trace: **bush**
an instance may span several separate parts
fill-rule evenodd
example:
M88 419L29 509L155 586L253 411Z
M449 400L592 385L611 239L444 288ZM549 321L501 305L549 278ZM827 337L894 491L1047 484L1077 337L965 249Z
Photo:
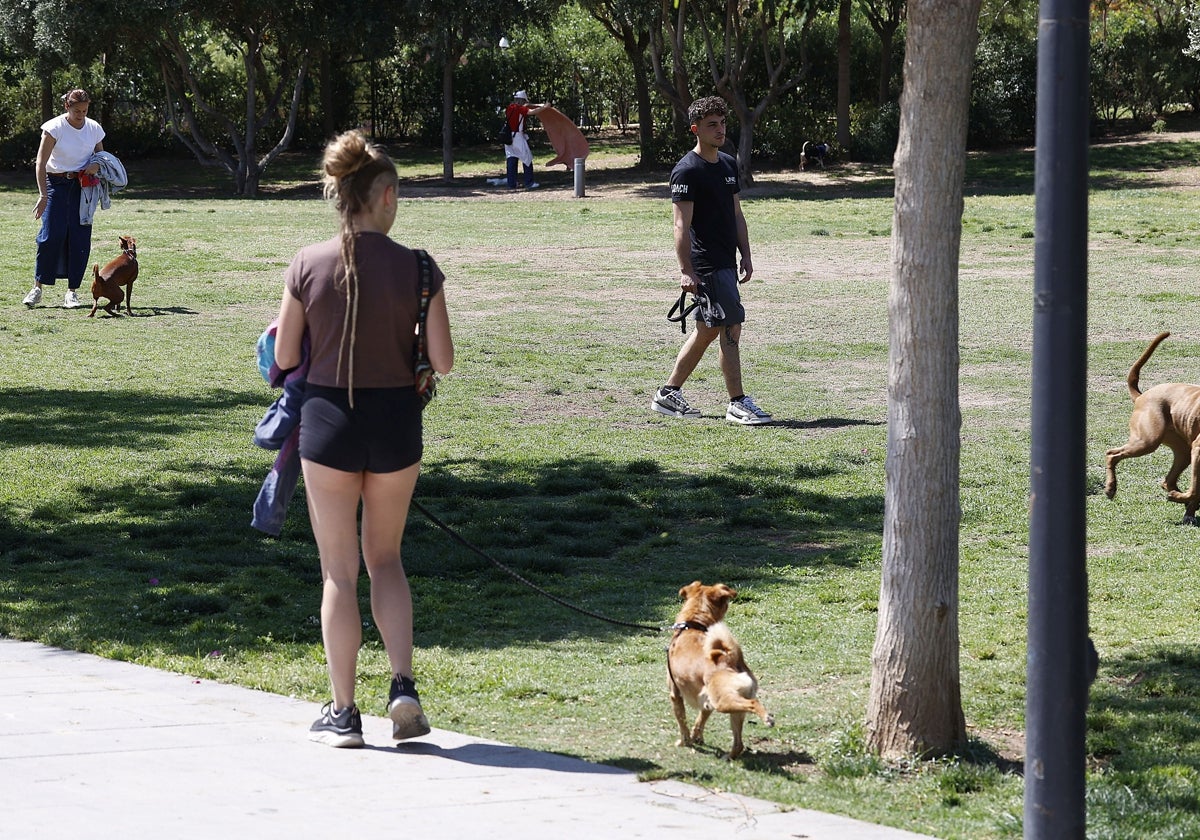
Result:
M888 102L881 106L860 105L851 109L851 120L852 154L855 159L871 162L888 163L893 159L899 137L900 109L898 102Z
M1037 73L1037 53L1036 40L1018 34L1002 33L985 36L977 49L971 87L971 99L968 122L968 146L975 148L1033 141L1035 129Z
M32 172L35 163L41 132L40 128L25 130L4 138L0 140L0 168L7 170L15 170L28 169Z

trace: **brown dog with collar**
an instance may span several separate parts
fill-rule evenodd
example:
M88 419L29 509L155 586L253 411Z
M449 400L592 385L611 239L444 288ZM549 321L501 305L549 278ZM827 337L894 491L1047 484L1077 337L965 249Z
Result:
M101 298L107 299L109 303L102 308L110 315L117 315L113 308L119 308L123 299L126 304L126 313L132 315L131 302L132 286L138 275L138 267L135 237L123 235L119 237L122 254L109 262L101 269L95 264L93 268L94 277L91 288L94 303L88 317L94 317ZM127 293L122 291L121 286L127 286Z
M1128 390L1135 403L1129 423L1130 433L1127 443L1106 452L1106 474L1105 493L1111 500L1117 492L1115 467L1122 459L1149 454L1165 443L1173 452L1173 461L1161 485L1167 492L1168 499L1185 505L1184 524L1196 524L1196 513L1200 505L1200 385L1184 383L1165 383L1153 387L1143 393L1139 386L1140 371L1156 349L1171 333L1163 332L1155 338L1131 368L1127 377ZM1191 485L1186 492L1180 491L1177 481L1191 464Z
M679 746L702 744L705 724L713 711L729 714L734 743L727 757L734 760L744 752L742 733L746 713L755 713L768 726L774 726L773 718L757 698L757 680L745 661L742 650L723 621L729 604L737 595L735 590L724 584L706 586L698 580L678 590L684 602L673 628L675 632L668 649L668 670L670 697L680 733ZM698 716L689 731L685 705L698 709Z

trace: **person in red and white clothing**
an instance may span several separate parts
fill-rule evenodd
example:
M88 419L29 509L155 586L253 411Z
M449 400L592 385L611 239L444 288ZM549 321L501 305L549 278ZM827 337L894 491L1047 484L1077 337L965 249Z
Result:
M529 116L537 114L548 106L544 104L529 105L527 91L519 90L514 95L514 101L506 107L506 119L513 135L512 142L505 145L507 185L511 190L517 188L517 168L518 160L524 165L524 187L529 190L540 186L533 179L533 157L526 132L526 121Z

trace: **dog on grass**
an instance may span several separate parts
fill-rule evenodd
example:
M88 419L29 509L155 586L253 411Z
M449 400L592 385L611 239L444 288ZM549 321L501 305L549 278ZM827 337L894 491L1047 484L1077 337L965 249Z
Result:
M102 270L96 265L92 266L94 277L91 288L94 303L88 317L94 317L102 297L109 302L103 308L110 315L116 315L121 302L125 301L127 314L132 315L131 302L132 286L138 275L138 266L135 237L123 235L119 237L122 254L107 263ZM127 292L122 291L121 286L127 286Z
M744 752L742 733L745 716L749 713L757 714L767 726L774 726L773 717L757 698L757 680L745 661L742 650L723 620L730 602L738 595L735 590L724 584L705 585L697 580L679 590L683 605L677 616L667 658L670 698L680 734L678 746L702 745L705 725L713 711L729 714L733 743L727 758L736 759ZM689 730L686 706L698 710L698 716Z
M1162 445L1167 445L1173 452L1173 461L1161 485L1169 500L1185 505L1183 524L1197 525L1196 513L1200 503L1200 437L1200 385L1181 383L1167 383L1156 385L1143 393L1139 386L1140 372L1155 350L1171 333L1163 332L1156 337L1130 369L1126 382L1134 404L1129 424L1129 439L1124 445L1106 451L1106 474L1105 493L1111 500L1117 492L1116 467L1122 459L1150 454ZM1186 492L1180 491L1177 479L1191 465L1191 484Z
M802 150L800 160L800 169L804 170L815 164L825 169L825 160L830 152L830 146L826 143L817 143L810 141L805 141L802 146Z

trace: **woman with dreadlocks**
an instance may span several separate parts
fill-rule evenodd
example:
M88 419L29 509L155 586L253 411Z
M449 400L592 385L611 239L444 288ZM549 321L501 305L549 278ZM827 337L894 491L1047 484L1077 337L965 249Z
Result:
M323 585L321 624L333 696L310 731L310 739L340 748L363 745L361 717L354 700L357 658L363 635L356 589L360 562L359 506L361 502L361 557L370 578L371 611L389 657L392 675L387 709L397 741L429 733L413 678L413 628L411 594L401 558L401 541L422 455L421 403L414 387L413 346L419 310L420 270L416 254L387 236L396 218L398 175L391 158L359 132L351 131L332 139L324 153L324 194L339 212L340 235L300 250L287 270L275 345L276 364L283 370L302 364L305 333L309 341L307 386L301 415L300 454L311 522L320 557ZM454 354L441 270L431 264L431 288L426 325L428 357L434 370L444 374L452 368Z

